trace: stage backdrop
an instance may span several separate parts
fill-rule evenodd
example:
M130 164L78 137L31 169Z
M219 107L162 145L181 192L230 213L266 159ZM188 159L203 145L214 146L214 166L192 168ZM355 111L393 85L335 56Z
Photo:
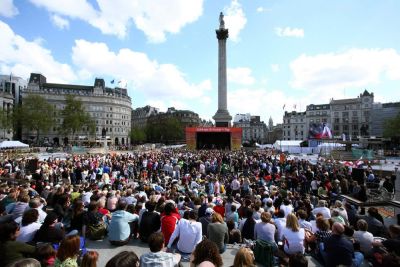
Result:
M231 150L240 150L241 148L242 134L242 128L230 127L187 127L186 130L186 142L187 148L192 149L196 149L196 134L200 132L204 133L208 132L212 133L212 132L216 133L221 132L231 133Z

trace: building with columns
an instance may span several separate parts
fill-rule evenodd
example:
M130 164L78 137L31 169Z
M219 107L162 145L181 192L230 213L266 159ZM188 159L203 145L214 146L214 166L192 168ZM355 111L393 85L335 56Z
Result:
M97 141L101 144L102 134L105 133L109 144L114 145L125 145L130 143L129 134L131 127L131 99L128 94L126 88L110 88L105 86L104 80L100 78L96 78L93 85L80 85L66 84L48 83L46 77L41 74L36 73L32 73L29 78L29 82L26 88L21 91L22 101L22 106L24 97L30 94L38 95L46 99L57 111L61 111L65 106L65 100L67 95L72 95L77 99L83 102L83 105L96 124L96 129L95 136L90 138L87 127L75 134L79 139ZM62 122L62 118L56 118L57 124L47 133L40 134L39 139L40 142L47 141L51 143L62 145L66 144L70 141L68 136L62 136L59 132ZM22 140L34 141L35 136L32 132L24 130L22 134Z

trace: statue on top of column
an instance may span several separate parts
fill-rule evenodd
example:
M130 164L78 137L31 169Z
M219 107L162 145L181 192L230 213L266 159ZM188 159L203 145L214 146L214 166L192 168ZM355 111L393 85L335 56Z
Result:
M220 12L219 18L220 26L221 29L224 29L225 27L224 17L223 12Z

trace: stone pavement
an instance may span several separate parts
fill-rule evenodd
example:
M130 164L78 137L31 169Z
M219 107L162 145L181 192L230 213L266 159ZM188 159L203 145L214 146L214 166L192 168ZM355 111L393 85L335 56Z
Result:
M139 240L135 239L130 241L130 243L124 246L120 247L111 246L106 239L102 241L93 241L87 240L86 246L88 250L95 250L99 253L99 257L98 266L102 267L106 265L107 261L120 252L126 250L132 250L140 257L141 255L150 251L147 244L143 243ZM224 266L232 266L233 264L234 258L239 248L238 246L229 245L226 251L222 255ZM310 267L319 266L323 266L311 257L307 256L309 264L307 265ZM188 267L190 263L186 262L182 262L184 267Z

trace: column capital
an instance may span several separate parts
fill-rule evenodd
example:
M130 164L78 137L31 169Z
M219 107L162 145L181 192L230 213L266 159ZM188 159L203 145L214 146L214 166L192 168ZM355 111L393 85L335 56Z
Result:
M217 39L220 40L226 40L229 36L228 29L220 29L222 28L216 30Z

